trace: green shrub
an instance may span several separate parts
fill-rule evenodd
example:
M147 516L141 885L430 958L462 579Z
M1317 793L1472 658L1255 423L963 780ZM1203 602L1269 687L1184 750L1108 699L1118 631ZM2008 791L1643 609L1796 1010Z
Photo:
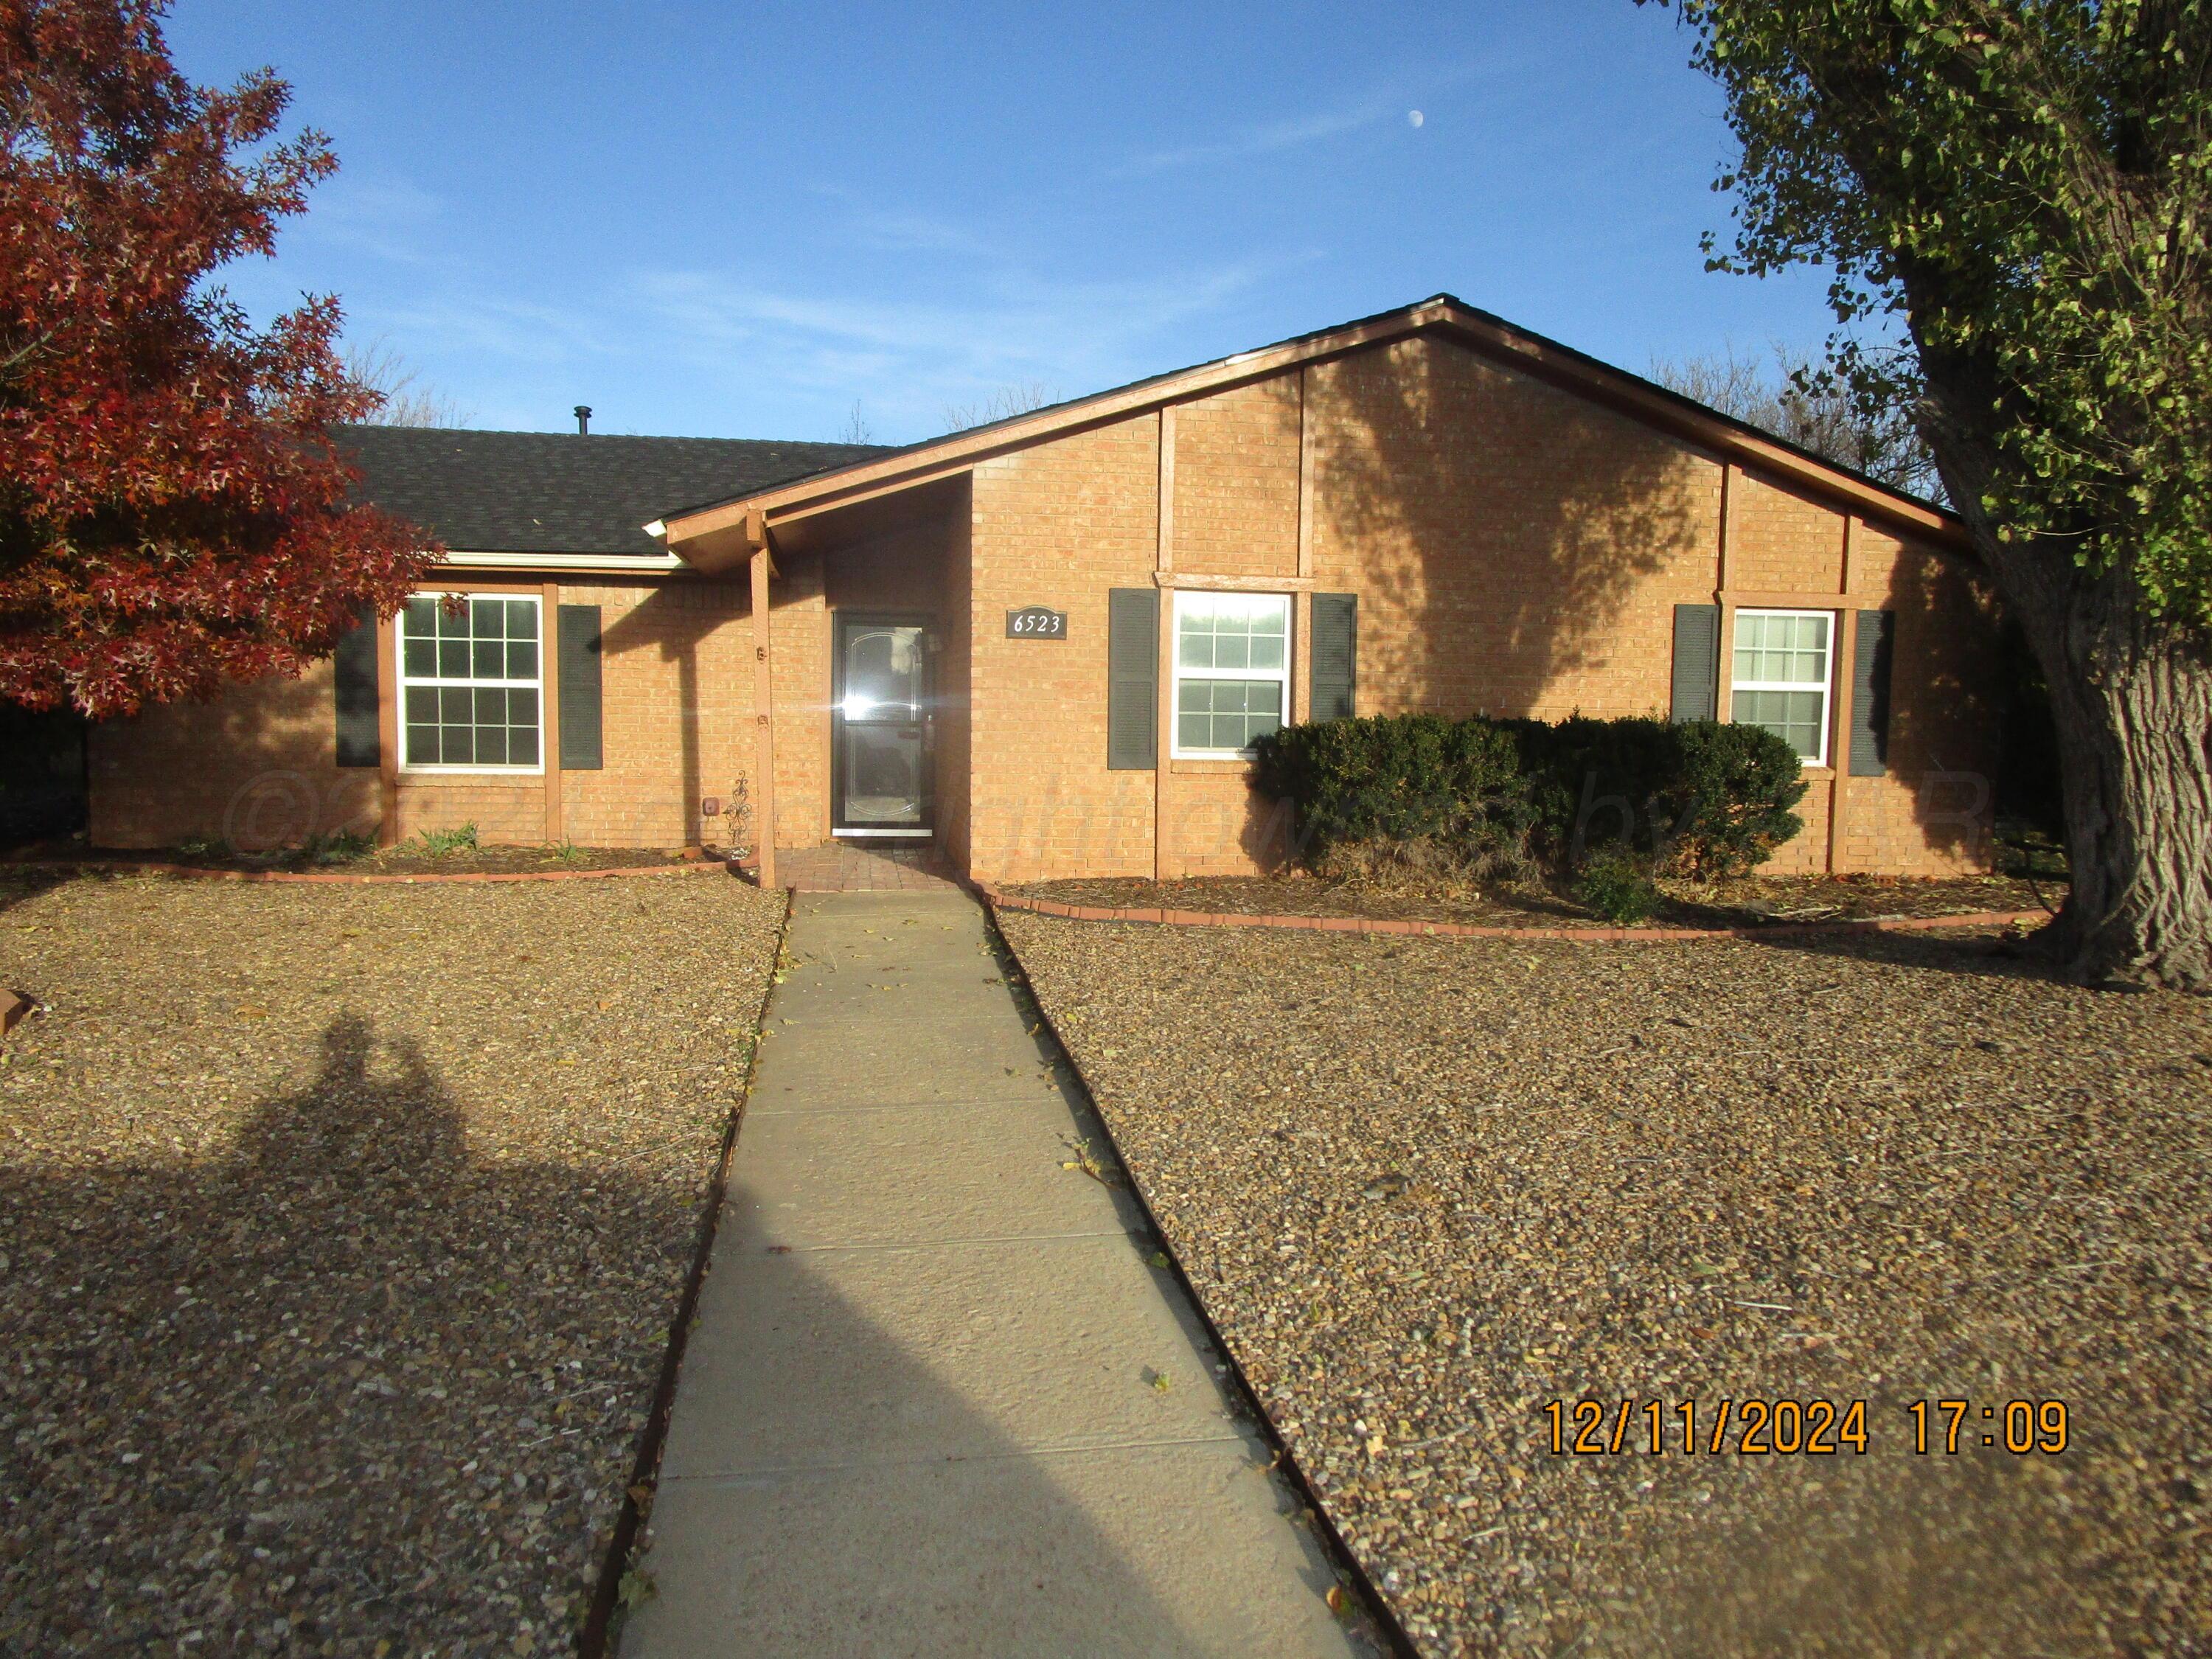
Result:
M322 864L338 864L356 861L371 855L375 850L374 836L362 832L342 830L310 836L301 849L303 855L311 861Z
M1804 821L1792 810L1808 793L1800 757L1787 740L1761 726L1701 720L1675 726L1683 763L1679 783L1667 802L1672 827L1663 830L1657 846L1668 870L1706 880L1747 874L1800 832Z
M1646 921L1658 907L1662 897L1650 875L1648 861L1621 847L1610 847L1589 857L1575 885L1576 896L1616 926L1632 927Z
M1652 872L1711 879L1753 869L1803 826L1792 809L1806 793L1798 757L1786 741L1759 726L1637 717L1605 720L1577 715L1556 723L1419 715L1344 720L1285 728L1258 742L1257 785L1264 793L1297 804L1302 859L1319 868L1348 846L1385 850L1406 863L1437 861L1486 871L1516 865L1532 853L1565 875L1583 867L1594 850L1613 843L1643 852Z
M1706 721L1676 723L1652 716L1600 720L1577 715L1552 725L1532 721L1514 722L1522 766L1529 779L1537 842L1543 855L1562 872L1580 868L1595 848L1615 842L1644 849L1659 872L1711 879L1740 875L1755 867L1803 826L1791 809L1805 793L1799 758L1788 742L1762 727Z
M458 852L476 850L479 845L477 826L472 822L446 830L423 830L418 837L426 854L432 858L443 858Z
M1414 865L1443 865L1482 876L1522 863L1530 816L1513 736L1494 721L1413 715L1346 719L1284 728L1257 741L1257 786L1270 797L1293 801L1300 810L1301 857L1318 866L1345 848L1357 847Z

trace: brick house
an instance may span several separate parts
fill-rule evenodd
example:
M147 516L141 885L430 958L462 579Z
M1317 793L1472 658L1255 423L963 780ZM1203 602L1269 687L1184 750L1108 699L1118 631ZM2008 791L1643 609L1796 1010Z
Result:
M1244 745L1280 720L1389 712L1710 715L1772 725L1806 757L1805 830L1771 868L1933 874L1984 866L1996 737L1991 603L1955 518L1445 295L1373 318L904 448L362 428L353 434L371 497L436 532L453 552L433 591L471 596L460 617L426 596L308 673L98 729L91 748L92 837L98 845L160 846L198 832L252 845L349 826L394 838L469 820L486 841L674 847L714 834L701 809L739 787L786 849L849 838L930 842L976 878L1249 872L1282 857L1285 816L1250 788Z

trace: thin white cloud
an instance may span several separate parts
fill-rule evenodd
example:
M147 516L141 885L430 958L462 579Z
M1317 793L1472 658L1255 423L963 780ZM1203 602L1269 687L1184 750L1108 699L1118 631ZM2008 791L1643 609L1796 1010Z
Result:
M543 363L601 355L608 350L606 323L581 311L479 294L465 295L449 289L446 295L427 301L366 307L351 332L382 332L405 343L410 352L429 356L481 354L496 358Z
M1133 179L1184 167L1210 165L1264 155L1319 142L1376 125L1389 117L1399 100L1390 99L1255 126L1219 140L1153 151L1133 158L1107 171L1107 178Z
M398 264L424 266L445 263L443 221L447 211L445 200L403 179L350 176L343 173L313 195L308 213L288 225L287 234L366 253Z
M1004 250L965 227L945 219L912 211L866 211L852 222L848 234L856 245L885 252L941 253L977 258L1000 258Z
M723 356L749 380L810 395L828 409L860 400L881 435L912 439L936 431L946 406L969 403L1009 383L1041 380L1079 394L1178 365L1158 361L1157 340L1176 326L1218 308L1284 267L1279 260L1189 270L1138 281L1053 283L1010 276L980 287L974 299L938 303L807 293L707 270L637 273L629 290L653 322L656 338L684 340L690 355Z
M1421 67L1419 70L1370 82L1364 92L1306 114L1247 126L1216 138L1139 153L1106 170L1104 177L1119 179L1141 177L1181 168L1216 165L1283 152L1384 125L1405 121L1410 113L1431 109L1437 95L1474 82L1509 84L1534 67L1528 53L1525 51Z

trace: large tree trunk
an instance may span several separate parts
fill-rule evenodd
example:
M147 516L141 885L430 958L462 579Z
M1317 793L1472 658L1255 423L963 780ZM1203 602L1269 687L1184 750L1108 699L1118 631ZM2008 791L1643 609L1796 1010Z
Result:
M1992 561L2045 671L2062 764L2072 890L2050 938L2074 975L2089 981L2212 991L2212 666L2203 641L2143 615L2133 581L2119 571L2094 580L2055 565L2045 549L2033 571L2021 569L2021 550L2002 550Z
M2212 992L2212 635L2148 615L2130 558L2122 555L2094 576L2075 562L2087 535L2001 535L1981 506L2002 452L1990 423L2002 383L1990 365L1975 357L1932 349L1914 332L1934 418L1926 430L1942 475L2005 603L2038 656L2048 687L2062 773L2072 889L2057 921L2044 936L2074 976L2087 982ZM1906 272L1907 293L1925 286L1924 273Z

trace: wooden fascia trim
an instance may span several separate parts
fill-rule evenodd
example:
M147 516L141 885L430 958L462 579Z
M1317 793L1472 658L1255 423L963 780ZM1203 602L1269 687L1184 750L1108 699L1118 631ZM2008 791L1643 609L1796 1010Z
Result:
M1152 578L1154 586L1164 590L1278 593L1310 592L1315 588L1316 579L1309 575L1285 574L1282 575L1206 574L1187 571L1156 570Z
M1164 380L1151 382L969 435L957 435L922 450L783 486L672 519L666 524L668 545L681 554L679 544L729 528L753 511L787 521L949 476L1048 438L1069 435L1266 377L1291 368L1415 333L1444 319L1447 307L1425 305L1406 313L1297 343L1237 355Z
M1616 372L1462 313L1453 313L1442 329L1464 343L1750 468L1797 483L1831 498L1844 500L1865 516L1876 517L1963 550L1970 542L1965 526L1936 508L1914 503L1771 441L1668 399Z
M1444 302L1431 302L1378 319L1294 343L1244 353L1154 381L868 464L770 489L666 520L666 545L709 574L740 560L718 545L720 536L757 514L773 522L788 522L939 480L1046 440L1069 435L1422 331L1437 330L1489 357L1572 391L1717 454L1802 487L1947 547L1966 550L1970 545L1965 526L1936 509L1914 503L1638 385L1631 376Z

